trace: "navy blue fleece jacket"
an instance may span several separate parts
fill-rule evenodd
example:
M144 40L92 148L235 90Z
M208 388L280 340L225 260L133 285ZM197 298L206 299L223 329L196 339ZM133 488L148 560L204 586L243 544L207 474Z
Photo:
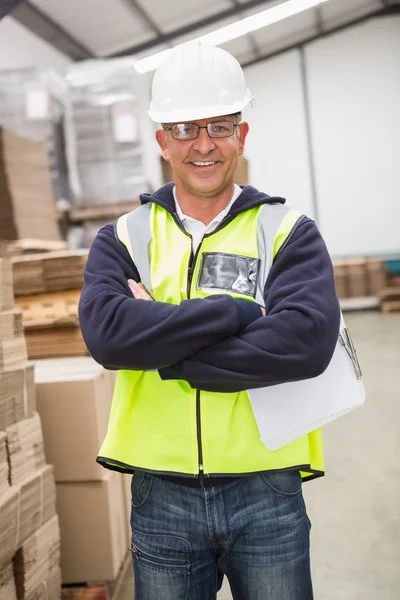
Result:
M88 348L94 359L108 368L117 369L150 370L158 369L162 379L185 379L194 388L213 391L232 392L314 377L322 373L330 362L337 340L340 317L339 305L335 289L332 265L324 242L314 222L305 217L299 223L277 255L268 277L264 292L267 315L263 318L257 304L244 300L236 300L225 294L211 296L206 299L192 299L183 301L178 305L134 299L127 284L128 279L140 280L140 276L124 245L117 239L113 224L106 225L97 235L89 254L79 309L80 325ZM260 204L284 202L282 198L272 198L246 185L225 219L232 219L236 214ZM151 195L141 195L141 202L156 202L176 216L171 183Z

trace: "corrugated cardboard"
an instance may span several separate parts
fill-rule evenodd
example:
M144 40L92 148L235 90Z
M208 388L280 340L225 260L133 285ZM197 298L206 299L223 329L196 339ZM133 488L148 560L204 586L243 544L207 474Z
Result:
M37 142L18 136L0 127L0 212L2 216L0 220L0 238L6 240L13 240L32 236L33 231L38 238L56 240L60 238L51 186L51 178L46 142Z
M4 258L0 258L0 310L5 311L12 310L14 306L13 276L12 269L12 265L11 260Z
M88 356L88 351L79 327L53 327L36 330L26 330L25 334L28 356L31 360L50 357Z
M17 549L18 543L18 519L19 497L19 490L16 488L9 488L7 491L0 495L0 564L3 564L12 558Z
M82 358L36 361L36 376L37 408L41 418L47 459L55 468L55 477L57 482L101 480L104 476L104 468L96 463L97 454L106 434L112 397L114 374L105 370L89 357Z
M61 590L61 585L59 565L60 561L60 534L58 517L54 516L30 537L24 543L18 551L14 560L14 573L18 600L56 600L60 598Z
M26 363L25 367L4 372L0 372L0 431L19 421L32 416L36 410L36 395L34 377L34 367L33 363Z
M50 464L32 474L17 486L3 488L0 494L0 564L11 558L25 540L51 518L55 515L56 509L55 486L53 468Z
M19 510L18 519L17 546L20 547L25 540L56 514L56 491L54 477L54 470L52 465L47 465L34 473L19 486Z
M17 485L38 469L46 465L43 437L39 415L36 413L32 418L20 421L6 429L8 453L10 469L10 482L12 486Z
M369 293L373 296L377 297L380 293L385 287L387 282L387 274L384 260L378 259L369 258L366 265L367 271L368 280L369 288Z
M0 371L7 370L22 366L27 360L27 349L25 339L22 335L11 339L0 340Z
M15 584L14 579L13 566L11 561L6 564L0 566L0 600L17 600Z
M32 255L18 256L12 258L12 266L14 282L14 291L16 296L27 296L31 294L53 292L67 290L81 289L83 282L83 272L87 259L88 251L60 251L58 252L50 252Z
M15 338L23 335L22 311L17 310L12 310L8 311L0 311L0 338L2 341Z
M361 258L355 258L347 259L348 277L348 283L349 297L363 297L368 295L368 284L366 266L366 259L359 257Z
M9 469L7 451L7 437L5 433L0 431L0 496L9 489Z
M17 369L11 371L0 373L0 429L5 429L9 426L24 418L24 373L23 369Z
M114 580L117 575L128 550L126 538L126 515L120 474L115 472L106 472L104 480L96 482L68 483L57 483L57 511L60 519L61 541L61 566L63 583L72 583Z

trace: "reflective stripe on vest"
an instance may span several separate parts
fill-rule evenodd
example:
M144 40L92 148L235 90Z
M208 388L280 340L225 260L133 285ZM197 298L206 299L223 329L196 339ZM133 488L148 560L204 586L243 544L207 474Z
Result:
M202 464L204 475L245 474L274 469L299 468L304 478L309 478L323 473L322 439L320 430L311 433L274 452L267 449L260 439L248 392L230 393L195 392L186 381L162 381L157 372L125 371L118 372L107 436L100 451L98 461L108 467L131 471L135 469L195 476L199 475L198 417L197 405L200 401ZM120 218L116 227L118 237L128 250L139 272L141 280L155 300L177 304L188 298L204 298L214 293L228 293L237 298L244 298L264 304L263 292L273 260L303 215L281 204L259 206L239 214L233 220L214 232L205 235L196 255L196 260L189 282L188 269L192 248L190 235L179 227L170 213L155 203L149 203Z

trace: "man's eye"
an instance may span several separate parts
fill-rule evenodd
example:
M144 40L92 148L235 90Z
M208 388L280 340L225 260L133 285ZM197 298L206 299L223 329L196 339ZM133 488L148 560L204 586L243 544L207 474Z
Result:
M215 133L223 133L228 131L229 130L227 126L223 124L218 124L214 126L212 128Z

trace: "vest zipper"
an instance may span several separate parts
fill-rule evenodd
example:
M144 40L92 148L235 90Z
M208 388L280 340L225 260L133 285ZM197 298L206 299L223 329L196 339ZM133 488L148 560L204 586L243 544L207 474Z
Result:
M204 478L203 455L202 449L201 430L201 417L200 394L200 390L196 390L196 412L197 428L198 450L199 472L199 478L200 486L204 488Z
M199 474L200 487L204 487L204 476L203 457L201 433L201 413L200 394L200 390L196 390L196 420L197 430L198 452ZM193 240L191 237L191 243L192 247L189 261L189 265L187 283L187 297L190 299L192 281L197 259L202 244L201 241L195 253L193 253Z

